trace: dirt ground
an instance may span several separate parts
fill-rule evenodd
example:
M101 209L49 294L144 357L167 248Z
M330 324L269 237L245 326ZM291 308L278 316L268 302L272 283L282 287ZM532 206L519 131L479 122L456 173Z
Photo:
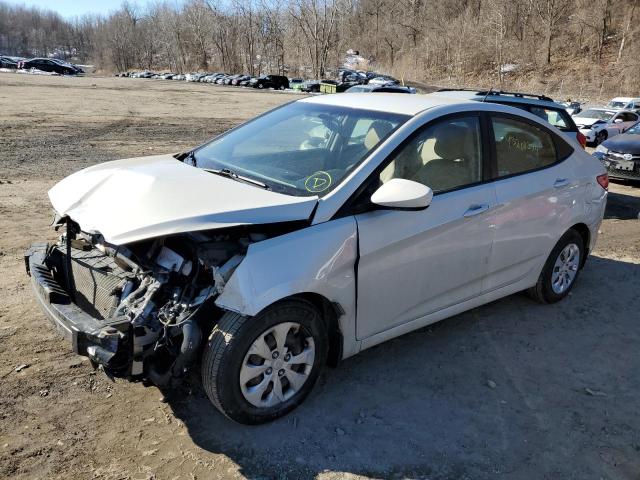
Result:
M113 383L72 352L50 327L33 300L21 256L31 241L54 237L46 191L56 181L81 167L106 160L186 149L266 109L297 97L292 95L250 91L206 85L123 78L55 78L0 73L0 478L111 479L321 478L538 479L640 479L640 186L613 184L599 242L570 297L554 306L537 305L521 294L506 298L373 348L326 371L306 403L289 416L268 425L249 427L228 422L208 402L196 376L165 400L158 388L118 381Z

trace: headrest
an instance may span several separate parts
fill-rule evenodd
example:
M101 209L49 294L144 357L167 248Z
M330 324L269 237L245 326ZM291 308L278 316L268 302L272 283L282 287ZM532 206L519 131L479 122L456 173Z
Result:
M364 140L364 145L367 150L371 150L373 148L384 138L390 133L393 128L392 124L389 122L381 120L376 120L371 124L367 133Z
M434 147L434 151L441 159L452 160L465 159L469 152L469 141L471 137L467 128L459 125L446 124L435 127L433 137L435 140Z

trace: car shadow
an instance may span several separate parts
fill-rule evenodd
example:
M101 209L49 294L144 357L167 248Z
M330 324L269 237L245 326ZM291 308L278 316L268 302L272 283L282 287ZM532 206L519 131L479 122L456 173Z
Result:
M608 193L607 203L604 218L609 219L629 220L632 219L638 220L640 217L640 196L635 196L612 192Z
M314 478L320 474L336 479L346 472L380 478L489 478L501 473L509 478L613 478L640 471L640 417L640 376L638 312L640 308L640 265L591 256L570 296L555 305L540 305L519 293L379 345L343 362L337 369L326 369L308 400L288 416L261 426L243 426L230 421L212 407L195 376L190 383L191 396L173 392L167 400L176 417L182 420L195 444L206 451L226 455L240 466L240 473L249 478Z

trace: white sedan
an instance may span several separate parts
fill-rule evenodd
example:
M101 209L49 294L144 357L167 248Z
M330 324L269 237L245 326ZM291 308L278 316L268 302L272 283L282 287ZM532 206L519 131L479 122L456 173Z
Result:
M580 132L587 138L587 142L593 144L598 145L609 138L623 132L632 126L640 120L640 116L636 112L599 108L588 108L573 116L573 118Z
M171 386L193 366L200 363L204 388L212 403L229 418L247 424L265 422L284 415L301 403L311 390L322 368L377 344L464 311L523 290L544 304L559 301L571 291L590 251L594 248L606 201L608 177L602 164L537 116L507 106L416 95L376 94L339 94L301 99L269 112L185 154L148 157L104 163L75 173L54 186L48 194L57 213L56 228L66 228L57 244L35 243L24 256L36 295L47 315L79 355L85 355L110 375Z

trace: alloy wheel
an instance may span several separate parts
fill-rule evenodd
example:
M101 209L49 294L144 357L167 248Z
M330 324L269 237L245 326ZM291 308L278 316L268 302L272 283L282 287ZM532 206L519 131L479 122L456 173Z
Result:
M580 249L576 244L570 243L562 250L558 256L554 265L551 277L551 285L553 292L559 295L566 291L572 284L576 277L578 271L580 259Z
M315 344L312 336L300 324L293 322L284 322L271 327L256 338L245 355L239 374L240 389L245 399L254 406L263 408L272 407L287 401L300 390L307 381L313 368L315 356Z

